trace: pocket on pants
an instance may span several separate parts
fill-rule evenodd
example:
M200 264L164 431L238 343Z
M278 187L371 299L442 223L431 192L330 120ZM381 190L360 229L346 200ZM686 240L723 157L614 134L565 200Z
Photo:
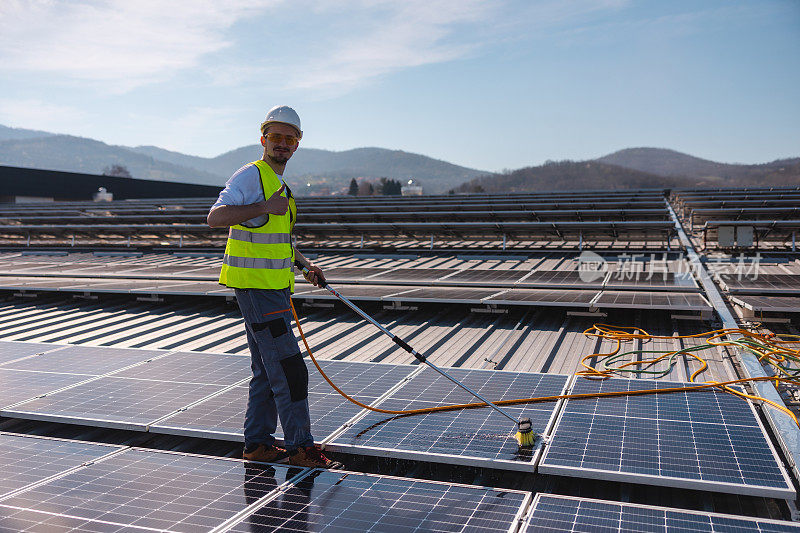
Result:
M308 393L308 385L309 377L307 368L301 354L299 352L294 355L280 360L281 365L289 388L291 401L295 402L307 399Z

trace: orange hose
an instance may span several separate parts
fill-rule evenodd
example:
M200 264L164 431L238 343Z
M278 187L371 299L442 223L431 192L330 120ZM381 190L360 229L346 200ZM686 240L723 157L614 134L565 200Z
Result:
M578 394L571 394L493 401L497 405L510 405L549 402L565 399L583 399L670 393L693 391L716 387L741 397L763 401L791 415L797 424L797 418L786 408L768 400L733 390L726 386L749 382L768 381L789 383L800 386L799 382L785 378L765 376L761 377L739 379L722 382L709 382L690 386L630 391L620 391ZM291 308L294 319L303 342L314 365L328 384L342 396L349 401L365 409L379 413L395 415L411 415L465 409L488 407L485 403L480 402L433 407L420 409L398 410L388 410L370 406L351 397L332 382L319 365L311 350L307 340L302 330L298 316L292 302ZM592 370L599 377L605 378L609 377L605 371L599 371L587 365L583 364L583 360L598 355L611 355L617 353L622 341L618 339L617 349L611 354L593 354L584 358L581 363L588 370L576 373L587 377ZM727 330L716 330L712 332L678 337L660 337L650 336L640 328L630 328L643 332L643 337L656 338L679 338L698 337ZM586 335L600 336L596 334L589 334L587 329ZM599 324L595 326L606 326Z

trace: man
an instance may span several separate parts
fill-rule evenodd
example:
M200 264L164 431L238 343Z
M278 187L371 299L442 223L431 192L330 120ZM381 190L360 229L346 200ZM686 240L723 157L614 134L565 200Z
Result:
M297 149L302 133L299 115L289 106L275 106L261 125L261 143L264 148L262 159L246 165L233 174L208 214L207 223L212 227L230 227L219 283L235 289L236 298L244 318L253 374L249 387L249 395L244 426L245 446L243 456L247 460L274 462L288 461L291 465L328 468L335 464L316 448L311 434L308 401L308 371L293 333L290 298L294 285L293 263L305 266L310 272L305 279L319 287L324 279L322 270L309 262L291 243L291 233L297 214L294 198L282 177L286 164ZM283 428L285 449L275 446L273 437L279 416Z

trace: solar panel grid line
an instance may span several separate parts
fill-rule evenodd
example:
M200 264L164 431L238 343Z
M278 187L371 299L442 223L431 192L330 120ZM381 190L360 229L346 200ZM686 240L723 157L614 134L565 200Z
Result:
M0 501L17 493L60 476L96 460L126 448L125 446L112 444L83 442L60 438L37 436L8 432L0 432L0 459L3 467L0 471ZM11 485L18 485L14 489ZM19 486L19 482L25 483Z
M541 473L684 488L793 499L796 495L791 481L751 402L723 392L708 390L637 396L567 400L562 408L539 466ZM577 376L569 393L577 393L674 387L681 384L674 382L612 378L602 383L588 383ZM748 403L745 411L736 412L737 401ZM765 448L770 452L766 458L759 455ZM703 397L704 405L697 394L714 395ZM654 455L651 447L654 441L656 448ZM736 470L731 472L731 459Z
M152 427L179 414L225 393L237 387L244 385L250 381L249 376L220 390L219 390L179 408L178 409L150 422L146 426L146 431L150 432Z
M538 493L534 498L521 533L537 531L548 532L585 531L596 527L609 532L638 531L667 532L671 531L692 532L724 532L747 531L770 532L800 532L800 525L795 522L675 508L552 494Z
M32 343L21 341L0 341L0 367L16 363L22 360L32 358L44 354L67 348L67 345L61 345L42 343ZM39 349L43 350L27 355L20 355L23 353ZM3 361L4 357L12 357L10 359ZM19 355L19 357L14 356Z
M0 505L7 506L6 502L26 493L80 471L90 465L101 463L129 450L129 446L119 446L118 449L111 450L92 459L40 480L0 496Z

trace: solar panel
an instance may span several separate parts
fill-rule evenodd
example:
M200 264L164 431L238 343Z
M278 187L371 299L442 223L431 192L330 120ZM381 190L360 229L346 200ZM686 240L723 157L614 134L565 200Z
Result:
M388 282L411 283L420 283L431 282L446 275L458 272L458 269L440 268L397 268L379 274L379 275L363 280L368 283L384 283Z
M131 288L131 293L136 293L140 292L147 293L193 294L204 295L210 291L216 291L224 288L218 283L209 281L207 282L185 281L176 280L170 281L165 280L160 283L151 283L147 286Z
M86 423L106 427L145 430L148 424L192 403L221 390L222 386L178 383L111 377L102 377L93 381L27 402L12 409L4 410L3 415L19 418L38 419L65 422ZM40 377L49 375L39 372Z
M98 461L72 473L8 498L1 503L5 509L12 507L118 524L176 531L207 531L221 524L254 502L270 493L295 473L282 466L260 467L237 461L135 449L129 449L102 461Z
M734 395L714 390L567 401L539 467L541 473L624 481L775 497L794 497L795 492L750 404ZM610 391L660 389L689 385L677 382L625 379L592 380L578 379L571 393L589 393Z
M306 531L369 531L373 532L424 531L466 531L482 533L513 531L529 497L526 493L518 491L449 484L347 472L315 470L280 493L230 529L235 532Z
M620 271L612 273L605 285L607 288L618 289L681 291L700 290L690 273L638 272L626 272Z
M521 287L561 288L561 289L572 288L585 289L594 287L601 288L604 277L595 277L593 272L564 271L555 270L551 271L535 271L529 276L515 285Z
M566 306L571 307L578 306L582 307L587 306L594 298L598 294L598 290L557 289L553 290L545 289L513 289L499 295L491 297L486 302L491 303L517 305L525 303L532 305L543 305Z
M3 368L21 370L48 372L57 371L63 373L69 373L91 375L102 375L152 358L167 352L156 350L147 350L116 348L84 346L70 346L63 349L40 355L4 365Z
M0 433L0 498L12 492L68 470L122 448L115 446L45 438L5 433ZM4 528L0 521L0 529Z
M608 291L604 290L593 305L598 308L617 308L650 309L683 310L712 312L713 309L709 302L701 295L697 293L676 293L641 291Z
M0 410L12 405L64 387L73 385L89 378L84 375L19 371L0 368L0 382L2 386L0 390Z
M200 383L218 385L231 385L248 378L251 374L251 358L237 355L216 354L192 352L177 352L150 361L115 374L116 377L122 377L171 382Z
M605 501L541 493L536 496L523 531L528 532L602 531L615 532L645 531L654 533L676 531L688 533L695 532L709 532L730 533L747 531L768 532L800 532L800 525L790 522L774 520L749 518L729 515Z
M365 277L384 272L386 272L389 268L376 268L354 267L333 267L324 270L324 274L327 281L335 283L338 282L349 282L360 281Z
M482 299L487 298L502 291L502 288L455 287L425 287L394 295L387 299L408 302L420 301L418 302L459 303L464 303L469 302L476 303L480 303Z
M334 287L340 294L350 299L373 300L377 301L386 296L409 290L409 287L389 286L363 285L342 285ZM321 289L316 288L310 292L296 292L292 297L303 299L335 299L337 298L326 289Z
M4 341L0 341L0 366L17 359L37 354L54 349L63 348L63 346L51 344Z
M237 386L174 415L150 427L150 431L186 435L209 436L237 441L243 440L242 430L248 394L247 386ZM342 390L364 403L372 403L396 384L412 373L417 368L410 366L364 363L328 360L318 362L325 372ZM362 411L360 407L346 400L328 385L309 361L309 394L308 398L312 433L319 442L338 430L347 422ZM279 422L275 437L283 439L282 429Z
M754 273L750 275L728 274L723 273L718 276L728 291L739 293L771 293L784 295L785 294L796 294L800 293L800 275L780 274L758 274Z
M739 305L756 312L779 312L796 313L800 312L800 297L782 296L746 295L730 296L730 300Z
M500 286L509 287L515 285L513 284L529 272L522 270L481 270L465 269L458 272L439 281L440 284L477 285L484 286Z
M362 454L400 457L469 465L490 465L495 468L533 470L540 448L540 442L534 450L520 450L514 438L517 426L489 407L409 416L395 416L371 412L357 421L344 433L336 437L329 445L332 449L355 450ZM461 369L447 369L451 375L491 400L546 396L561 394L568 378L560 375ZM434 371L426 368L380 403L379 407L391 410L403 410L475 402L474 398ZM555 409L555 402L505 408L511 416L532 418L534 432L543 433L550 423Z

